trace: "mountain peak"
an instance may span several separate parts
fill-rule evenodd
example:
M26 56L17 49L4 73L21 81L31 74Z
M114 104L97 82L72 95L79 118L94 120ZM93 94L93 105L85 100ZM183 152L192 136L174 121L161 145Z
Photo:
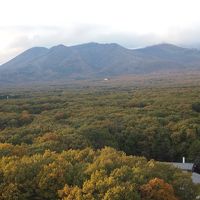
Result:
M68 47L62 44L60 44L55 46L54 46L50 48L50 50L55 49L63 49Z
M150 46L144 47L146 48L136 49L135 51L143 53L146 53L150 55L157 56L167 56L168 58L169 54L171 56L177 56L174 54L179 53L177 54L182 53L183 53L187 50L192 51L191 49L187 49L177 46L173 44L167 43L162 43L158 44Z
M115 43L106 43L102 44L94 42L72 46L66 46L62 44L53 47L49 49L41 47L35 47L26 51L0 67L0 80L14 81L31 80L64 80L68 78L89 78L114 76L136 74L145 74L159 72L159 71L170 72L174 70L179 71L187 69L188 70L196 69L200 70L200 51L196 51L179 47L175 45L167 43L163 43L151 46L141 49L134 49L136 50L127 49Z
M74 48L85 47L89 47L93 48L98 47L96 48L101 47L118 47L125 48L116 43L102 43L92 42L88 42L90 43L86 43L72 46Z
M38 54L48 51L48 48L42 47L33 47L29 49L24 51L24 52L21 53L21 55L37 54Z
M152 48L167 49L178 49L176 48L180 49L184 49L183 48L173 44L169 43L161 43L159 44L154 45L150 46L149 46L143 49Z

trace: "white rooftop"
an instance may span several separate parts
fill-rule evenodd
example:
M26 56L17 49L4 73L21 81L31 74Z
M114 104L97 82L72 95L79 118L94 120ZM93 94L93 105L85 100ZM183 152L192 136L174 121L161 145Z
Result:
M193 163L182 163L172 162L171 164L175 165L174 166L183 170L192 171L192 169Z
M193 163L180 163L172 162L174 163L169 163L167 164L172 164L176 167L181 169L185 171L192 171L192 169ZM199 184L200 182L200 174L194 173L192 173L192 177L193 183Z

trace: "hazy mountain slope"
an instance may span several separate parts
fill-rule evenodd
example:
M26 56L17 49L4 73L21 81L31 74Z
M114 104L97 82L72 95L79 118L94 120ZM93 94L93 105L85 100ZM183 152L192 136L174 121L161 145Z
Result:
M144 48L135 50L135 51L143 56L143 58L148 59L157 59L163 62L170 62L180 64L184 66L193 66L200 63L200 51L195 49L189 49L180 47L170 44L164 44L166 43L162 44L151 46Z
M71 48L75 49L84 60L84 61L90 65L93 70L93 73L99 72L95 75L101 76L106 75L116 75L128 73L129 70L134 68L141 61L142 61L140 57L134 55L134 53L130 50L123 47L117 44L111 43L113 44L103 44L93 43L90 43L86 44L74 46Z
M29 49L12 59L5 64L1 66L0 65L0 69L4 68L4 69L8 70L12 69L13 70L20 68L23 66L24 66L33 61L39 57L45 55L48 51L48 49L43 47L34 47L30 49Z
M59 76L70 76L81 73L85 73L89 71L90 66L87 65L77 52L70 48L63 45L57 45L59 46L52 47L45 55L41 56L33 61L34 62L31 62L32 67L28 69L33 73L36 71L42 76L45 73L47 79L56 77L59 78ZM26 65L23 70L27 70Z
M59 45L48 49L44 52L40 53L40 49L38 49L38 52L28 50L0 67L0 79L9 80L14 81L12 77L15 77L15 80L19 81L22 80L43 80L58 79L62 77L72 75L78 73L82 71L86 72L88 67L86 63L84 63L78 54L70 48L63 45Z
M145 74L163 71L163 72L189 70L200 70L200 51L192 49L188 49L169 44L162 44L134 50L127 49L117 44L108 44L89 43L68 47L61 45L55 46L49 49L40 47L31 48L0 67L0 82L38 81L51 80L61 80L79 78L90 78L132 74Z

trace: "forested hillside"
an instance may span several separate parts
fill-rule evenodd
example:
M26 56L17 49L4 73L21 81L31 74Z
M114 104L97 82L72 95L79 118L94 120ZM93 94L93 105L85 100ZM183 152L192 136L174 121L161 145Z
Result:
M111 148L105 148L101 150L95 151L89 148L82 150L69 150L58 153L47 151L43 154L36 154L32 156L25 156L21 157L15 156L9 157L5 157L0 160L0 199L5 200L26 200L30 199L47 200L54 200L58 199L67 200L155 200L194 200L198 192L198 187L192 184L189 174L185 174L169 165L157 163L152 160L148 162L145 158L140 157L128 156Z
M114 89L78 90L56 90L14 93L11 94L7 93L1 94L0 107L0 142L5 144L1 147L0 156L12 155L12 152L21 153L15 149L22 148L27 154L42 153L47 149L59 152L70 148L77 149L88 147L88 146L96 149L106 146L110 146L123 151L130 155L140 155L162 161L177 161L181 160L182 156L186 156L187 160L193 161L200 150L200 99L199 101L200 87L188 87L131 89L125 90ZM7 143L8 151L5 143Z
M66 88L61 86L60 89L50 88L1 89L0 96L0 199L4 200L49 199L77 200L88 199L119 200L123 199L160 200L194 200L200 188L192 183L190 176L168 165L153 161L152 159L159 161L181 161L183 155L187 161L193 162L200 152L200 87L188 84L170 85L139 87L129 86L124 88L113 85L105 87Z

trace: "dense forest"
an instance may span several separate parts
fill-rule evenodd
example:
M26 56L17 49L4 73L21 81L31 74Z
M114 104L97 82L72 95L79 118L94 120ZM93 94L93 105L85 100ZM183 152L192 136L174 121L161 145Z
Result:
M152 160L148 161L142 157L127 156L123 153L117 151L109 147L107 147L101 150L95 151L90 148L82 150L70 150L59 153L48 151L48 150L41 154L36 154L32 156L9 156L3 157L0 161L0 199L5 200L25 200L29 199L46 200L62 199L63 200L176 200L180 199L185 200L194 200L199 190L197 186L192 184L189 174L183 173L170 165L158 163Z
M184 155L187 162L193 162L200 153L200 87L191 85L176 85L178 86L146 87L101 87L69 88L62 87L58 88L21 89L5 89L0 91L0 200L24 200L28 199L49 200L59 199L68 200L84 200L88 199L119 200L125 199L148 200L194 200L199 192L199 186L193 184L189 173L183 173L179 170L167 164L156 161L180 161Z

